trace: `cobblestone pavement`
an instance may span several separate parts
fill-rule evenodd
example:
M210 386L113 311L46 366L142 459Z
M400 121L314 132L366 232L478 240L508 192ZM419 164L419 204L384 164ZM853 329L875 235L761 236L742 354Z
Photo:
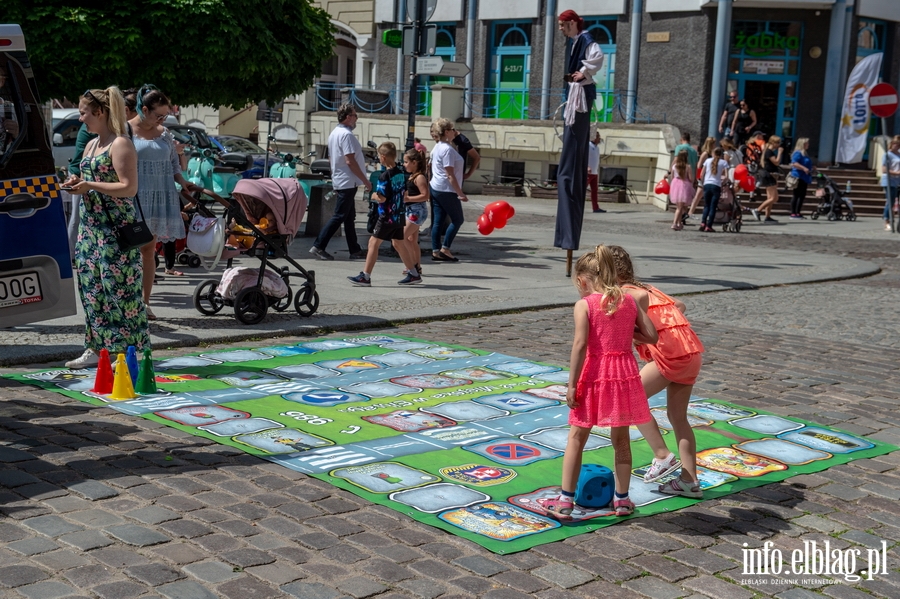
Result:
M478 546L313 479L146 420L132 418L52 394L0 381L0 572L0 596L36 599L74 596L110 599L143 598L426 598L553 599L617 597L746 599L758 595L785 599L900 597L900 453L863 460L710 501L677 512L634 520L508 556L493 555ZM896 246L883 241L804 238L800 236L738 235L726 242L807 250L870 259L882 265L882 274L853 281L714 293L685 297L696 328L707 348L703 373L695 392L786 415L794 415L900 445L898 318L891 318L900 285ZM409 324L383 331L466 345L566 365L571 341L570 308ZM888 542L888 572L853 584L832 576L780 577L742 574L742 549L770 542L787 555L806 541L829 542L833 550L861 549L860 569L867 549L879 547ZM713 251L719 238L697 237ZM157 358L193 351L187 348L158 354Z

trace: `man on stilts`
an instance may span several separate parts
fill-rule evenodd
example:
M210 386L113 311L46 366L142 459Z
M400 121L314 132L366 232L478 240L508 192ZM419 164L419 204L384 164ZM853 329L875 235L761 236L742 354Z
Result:
M560 160L557 173L558 205L554 246L567 250L566 276L571 275L572 251L579 248L587 185L588 147L590 132L590 113L596 98L596 86L592 78L601 68L603 60L602 50L585 29L584 20L572 10L567 10L560 14L558 21L559 30L572 41L566 65L566 94L565 123Z

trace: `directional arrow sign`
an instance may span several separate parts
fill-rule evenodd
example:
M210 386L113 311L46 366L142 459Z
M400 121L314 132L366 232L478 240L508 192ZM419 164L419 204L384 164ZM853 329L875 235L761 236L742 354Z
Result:
M446 77L465 77L470 72L470 68L464 63L447 61L443 63L443 67L440 72L440 75Z
M416 60L416 71L418 74L431 75L437 75L441 73L445 63L441 57L418 57Z

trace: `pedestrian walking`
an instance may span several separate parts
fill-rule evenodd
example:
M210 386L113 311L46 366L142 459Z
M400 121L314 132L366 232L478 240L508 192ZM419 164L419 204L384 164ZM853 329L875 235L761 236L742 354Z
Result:
M84 309L86 329L84 354L66 363L66 368L79 369L94 367L99 363L99 351L105 348L111 353L123 353L133 344L139 351L150 346L147 316L142 299L142 276L141 255L138 249L122 250L117 240L117 230L124 223L135 222L137 211L133 201L138 188L137 155L126 129L125 107L121 92L115 86L104 89L92 89L85 92L79 102L80 119L96 137L86 147L80 166L81 176L71 174L64 184L73 187L72 194L82 196L75 262L80 298Z
M609 246L614 258L619 284L647 313L657 332L658 339L655 343L638 345L639 356L647 363L640 370L642 386L648 399L665 389L667 396L667 416L675 434L680 461L668 450L655 421L637 426L653 450L655 457L643 479L647 482L652 482L681 468L680 476L658 487L660 493L696 498L702 498L696 467L696 438L688 420L687 411L693 388L701 368L704 347L684 315L686 308L683 302L667 295L658 289L635 278L633 264L627 251L619 246Z
M706 138L703 144L700 148L701 152L698 158L697 165L703 165L707 159L711 157L712 153L716 146L716 142L715 138L710 136ZM695 211L698 206L700 201L703 196L703 188L702 181L697 181L697 188L686 218L692 218ZM699 180L699 171L693 175Z
M791 158L791 175L797 178L797 183L792 192L792 196L790 212L790 219L796 220L805 219L801 213L808 187L812 180L811 175L813 168L811 159L808 155L809 139L802 137L797 139Z
M714 148L712 157L705 160L701 174L701 180L703 184L704 198L704 208L701 218L701 224L699 230L703 232L715 232L712 226L714 222L716 210L722 191L722 187L727 177L728 163L723 160L723 150L719 148Z
M347 277L355 286L371 287L371 275L378 256L378 249L383 241L390 241L406 267L407 271L406 276L399 284L408 285L421 283L421 278L416 268L418 256L412 256L408 245L404 240L404 230L406 218L404 199L407 188L407 177L405 171L396 164L397 152L396 146L390 142L384 142L377 149L380 162L384 168L380 173L376 189L371 198L378 203L378 215L372 235L369 239L364 270L354 277Z
M367 193L372 190L372 185L365 174L365 161L361 145L352 132L356 125L358 116L353 104L342 104L337 111L338 124L328 138L328 145L333 187L336 198L336 202L333 215L320 232L309 252L321 260L333 260L334 256L326 251L327 244L343 224L350 259L366 259L366 254L359 245L355 225L356 210L354 204L358 186L363 185Z
M748 140L757 123L757 117L755 111L750 108L746 100L742 99L739 103L738 110L736 111L732 121L732 132L735 145L739 147Z
M896 203L900 197L900 134L892 138L890 143L889 150L885 155L883 162L884 176L882 187L890 187L886 195L885 206L883 212L883 218L885 222L885 231L891 231L891 217L892 203Z
M453 241L464 221L464 217L461 202L467 202L468 198L462 190L464 159L450 143L455 136L452 122L445 118L440 118L431 125L431 135L437 142L431 153L432 176L430 184L430 193L433 200L432 226L431 230L432 242L432 261L458 262L458 258L454 257L450 250ZM441 225L445 215L449 215L451 222L442 236Z
M593 426L608 426L615 455L614 473L615 491L613 506L618 517L633 514L635 505L628 497L632 463L629 426L653 422L641 383L637 363L632 350L632 342L655 343L658 337L649 317L618 284L613 254L609 247L601 245L579 258L574 267L573 281L581 297L574 307L575 331L570 360L569 380L566 401L570 409L569 418L570 430L563 460L561 493L559 497L537 500L548 515L559 520L571 520L575 493L582 463L582 454Z
M138 194L148 227L153 234L153 240L141 247L143 271L143 299L148 318L153 321L157 318L150 307L150 299L156 271L156 244L186 238L186 231L181 211L181 203L179 194L175 187L176 182L189 192L201 192L203 188L189 182L184 178L173 135L162 123L170 113L170 100L153 85L143 85L136 94L136 115L129 122L138 159ZM166 264L166 273L172 275L176 273L173 260L172 264Z
M676 208L673 222L672 229L677 230L683 230L682 215L691 202L695 194L692 179L688 152L682 149L676 156L672 166L669 172L670 180L670 189L669 198Z
M724 135L724 138L731 138L733 134L731 126L733 122L735 113L738 111L740 102L737 91L733 90L728 95L728 99L725 103L718 127L718 132Z
M565 123L560 157L557 172L558 206L554 242L554 247L568 250L567 266L571 267L571 250L579 249L587 184L587 166L590 129L590 113L596 98L596 86L592 78L601 68L603 61L603 52L585 28L585 21L571 9L560 13L558 20L559 30L572 41L566 64L566 93Z
M427 204L430 198L430 192L426 172L426 158L425 154L415 149L411 149L404 154L404 169L408 175L405 201L406 207L406 224L404 230L404 238L410 249L410 253L415 259L416 270L421 278L422 272L420 263L421 253L419 242L420 229L426 220L428 215ZM402 274L408 274L407 270Z
M759 171L757 179L757 187L765 190L766 198L757 209L752 209L751 213L757 221L776 222L778 221L771 217L771 211L779 196L778 189L778 181L780 173L780 166L783 155L783 149L781 145L781 137L774 135L768 139L761 159L762 167Z
M600 208L598 201L599 172L600 156L599 145L601 141L601 137L599 131L595 131L594 135L588 145L589 154L588 157L588 184L590 188L592 208L593 213L604 213L607 211Z

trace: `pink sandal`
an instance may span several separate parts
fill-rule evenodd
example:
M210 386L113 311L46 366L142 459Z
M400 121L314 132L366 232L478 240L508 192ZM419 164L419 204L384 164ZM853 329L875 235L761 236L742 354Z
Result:
M547 515L561 521L572 521L571 515L574 509L574 502L559 496L552 498L546 498L538 499L537 503L543 508Z
M612 506L614 507L616 516L620 517L632 515L635 510L635 504L627 497L623 499L615 499Z

